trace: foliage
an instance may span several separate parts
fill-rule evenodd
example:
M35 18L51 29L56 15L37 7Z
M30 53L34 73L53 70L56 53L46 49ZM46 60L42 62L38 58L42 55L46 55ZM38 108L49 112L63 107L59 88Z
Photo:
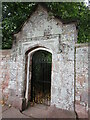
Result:
M10 48L11 48L12 44L12 33L18 30L22 23L24 23L24 22L29 15L33 10L33 7L34 3L25 3L11 2L9 3L8 1L7 3L3 3L2 6L2 27L3 27L2 31L3 35L2 42L2 47L3 49Z
M6 49L11 48L12 44L12 33L19 30L20 27L25 21L29 16L32 12L34 8L37 3L31 3L25 2L27 3L19 2L5 2L3 3L2 4L2 31L3 35L2 42L2 49ZM69 3L63 2L47 2L49 3L45 3L48 8L52 11L55 16L60 16L63 20L68 21L68 20L72 21L74 20L78 20L78 43L90 42L90 33L89 35L90 29L90 21L89 23L90 17L90 10L82 3L76 3L72 2L72 3L67 2Z

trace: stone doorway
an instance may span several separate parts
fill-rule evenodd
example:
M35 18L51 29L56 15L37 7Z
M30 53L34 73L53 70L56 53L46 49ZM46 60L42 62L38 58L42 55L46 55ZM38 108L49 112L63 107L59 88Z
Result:
M31 83L31 98L30 102L41 104L48 105L50 105L51 97L51 71L52 61L52 57L51 53L48 52L43 50L39 50L35 52L34 52L32 56L32 68Z

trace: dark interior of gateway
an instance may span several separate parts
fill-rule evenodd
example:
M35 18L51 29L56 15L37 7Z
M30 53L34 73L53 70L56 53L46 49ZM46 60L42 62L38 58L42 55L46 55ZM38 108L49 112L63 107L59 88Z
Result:
M51 53L48 52L43 50L39 50L35 52L32 57L32 71L31 86L31 101L29 102L34 103L41 104L50 105L51 93L51 71L52 61L52 57Z

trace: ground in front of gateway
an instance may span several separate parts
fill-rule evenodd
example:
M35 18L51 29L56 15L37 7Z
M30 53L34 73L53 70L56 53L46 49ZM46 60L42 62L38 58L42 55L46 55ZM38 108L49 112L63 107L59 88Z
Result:
M2 107L2 118L72 118L76 119L76 114L72 112L66 110L62 110L57 108L53 106L52 107L43 105L41 104L35 104L32 108L31 106L26 109L25 111L21 112L17 109L13 107L9 107L5 105L5 106ZM76 104L76 108L78 112L78 118L88 118L88 114L83 106L77 105Z

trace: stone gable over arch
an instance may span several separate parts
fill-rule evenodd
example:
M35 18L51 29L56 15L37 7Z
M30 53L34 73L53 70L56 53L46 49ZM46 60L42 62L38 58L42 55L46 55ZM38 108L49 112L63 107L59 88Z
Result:
M65 38L63 38L64 37L67 37L66 36L63 34L69 34L71 36L72 33L75 36L72 36L72 40L71 41L69 37L68 36L67 39L64 41L69 41L71 42L75 41L73 42L77 41L77 37L76 33L77 35L76 28L76 22L72 21L73 22L69 21L71 22L66 21L68 22L63 21L58 17L54 17L50 11L48 11L48 10L44 5L40 4L38 4L38 6L37 4L34 12L33 12L27 20L22 26L20 31L19 32L14 34L14 36L16 40L17 41L21 40L23 41L25 39L38 37L42 36L46 36L50 35L59 34L63 36L63 37L62 36L62 42Z

